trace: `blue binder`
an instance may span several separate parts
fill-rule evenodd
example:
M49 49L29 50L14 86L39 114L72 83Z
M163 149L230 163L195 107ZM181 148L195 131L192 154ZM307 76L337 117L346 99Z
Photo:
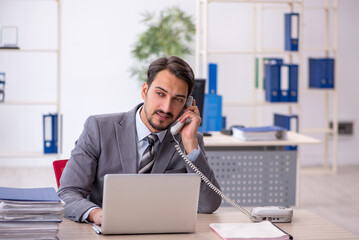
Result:
M217 64L213 63L209 63L208 68L209 66L209 71L208 78L209 82L208 86L209 88L208 93L211 94L217 94Z
M6 74L4 72L0 72L0 102L4 102L5 98L5 82Z
M333 88L334 90L334 82L335 74L334 76L335 63L334 59L328 58L326 59L325 60L325 67L326 65L325 75L327 79L327 87L329 88Z
M298 100L298 65L294 64L287 64L287 65L289 69L289 87L288 98L288 102L297 102Z
M43 188L18 188L0 187L0 199L4 200L15 201L26 201L47 202L59 202L61 201L57 194L55 189L51 187Z
M223 130L222 129L223 125L222 112L222 96L213 94L205 94L204 109L202 122L202 125L199 130L200 132L217 131Z
M46 114L48 115L43 115L43 130L44 148L44 152L45 154L56 153L58 152L58 115L56 114Z
M266 64L265 67L265 97L266 101L271 102L279 102L280 100L279 96L280 84L280 69L281 65L277 64Z
M334 74L335 60L332 58L309 58L309 87L312 88L334 88L335 84L334 83Z
M285 39L285 50L290 51L298 51L299 45L299 13L289 13L285 14L285 35L284 33Z
M265 89L266 101L271 102L297 102L298 98L298 65L294 64L284 64L278 60L278 64L273 64L275 63L265 65Z
M289 92L290 74L290 66L286 64L281 64L280 67L280 72L279 81L280 85L279 94L279 101L282 102L289 102Z
M209 94L205 94L204 101L203 117L202 121L202 125L199 129L200 132L216 131L220 131L223 127L222 110L222 96L217 95L217 64L211 63L209 65L209 70L208 74L209 78L208 90Z
M298 119L298 115L287 115L274 113L274 125L277 126L282 127L290 131L298 132L299 130ZM297 146L286 146L285 149L288 150L297 150Z
M263 69L265 69L265 65L269 64L273 65L271 64L279 64L279 65L283 64L283 59L281 58L263 58L263 67L264 65ZM265 90L265 75L264 73L263 80L263 87Z
M298 115L288 115L275 113L274 116L274 125L282 127L290 131L298 132L299 130L298 119Z

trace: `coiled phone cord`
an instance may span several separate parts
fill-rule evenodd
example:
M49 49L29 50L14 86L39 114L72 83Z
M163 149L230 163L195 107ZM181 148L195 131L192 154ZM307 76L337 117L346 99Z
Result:
M233 200L226 195L219 189L197 168L187 157L183 152L178 142L173 135L172 135L176 143L175 147L177 151L184 160L196 174L198 174L201 178L207 185L209 187L223 199L232 206L237 209L248 217L253 221L254 221L254 219L251 214L251 213L247 211L247 210L240 206Z

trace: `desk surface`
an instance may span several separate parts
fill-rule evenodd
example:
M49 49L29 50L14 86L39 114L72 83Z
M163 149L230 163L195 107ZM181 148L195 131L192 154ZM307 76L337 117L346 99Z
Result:
M239 139L232 136L222 134L219 132L211 132L212 136L204 137L204 142L206 147L230 146L283 146L290 145L313 144L318 144L322 143L318 140L308 136L294 132L287 131L288 140L264 141L243 141Z
M114 239L194 239L217 239L215 240L221 239L215 232L210 229L209 223L213 223L250 222L248 218L239 212L232 208L221 208L213 214L198 214L198 218L195 233L183 234L160 234L138 235L98 235L92 230L92 226L90 224L76 223L66 219L60 225L60 230L57 237L62 240L93 239L105 239L109 238ZM292 223L282 223L277 225L293 236L295 240L315 240L324 239L328 240L347 239L359 240L359 236L356 235L308 211L304 210L294 210L294 214Z

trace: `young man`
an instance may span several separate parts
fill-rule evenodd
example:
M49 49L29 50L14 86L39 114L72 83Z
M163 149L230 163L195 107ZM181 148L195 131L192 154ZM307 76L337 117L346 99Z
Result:
M89 117L84 125L84 129L77 142L60 180L59 197L67 203L64 212L65 217L78 222L90 221L100 225L102 220L102 202L104 175L111 173L184 173L193 171L184 161L175 149L175 143L171 134L169 128L177 119L183 123L188 117L192 120L182 128L179 134L175 136L189 158L207 177L211 182L219 188L213 172L209 166L204 150L203 135L197 132L201 122L199 111L194 100L191 106L184 109L186 100L193 90L195 81L193 72L190 66L180 58L172 56L173 57L156 59L149 67L147 80L143 85L141 93L144 102L128 112L93 116ZM221 202L221 198L202 181L200 191L198 213L211 213L217 209ZM141 161L146 150L151 141L149 139L151 134L156 134L153 149L154 161L142 168ZM179 116L183 109L183 114Z

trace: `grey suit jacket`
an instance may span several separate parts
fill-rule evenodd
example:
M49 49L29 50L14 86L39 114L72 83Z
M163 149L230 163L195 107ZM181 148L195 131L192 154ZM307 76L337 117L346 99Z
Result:
M104 176L110 173L137 173L137 140L135 122L135 116L137 109L142 105L140 104L130 111L123 113L92 116L86 120L83 131L76 143L69 160L64 170L60 181L59 196L66 204L64 212L65 217L75 221L80 221L83 214L92 207L102 207ZM184 173L193 171L184 161L175 149L175 142L168 131L162 143L151 173ZM221 202L221 198L203 182L201 183L198 212L203 213L211 213L217 209ZM219 186L205 156L203 138L202 134L196 134L200 145L201 151L194 163L214 185ZM177 139L183 149L180 139L180 135L176 135Z

